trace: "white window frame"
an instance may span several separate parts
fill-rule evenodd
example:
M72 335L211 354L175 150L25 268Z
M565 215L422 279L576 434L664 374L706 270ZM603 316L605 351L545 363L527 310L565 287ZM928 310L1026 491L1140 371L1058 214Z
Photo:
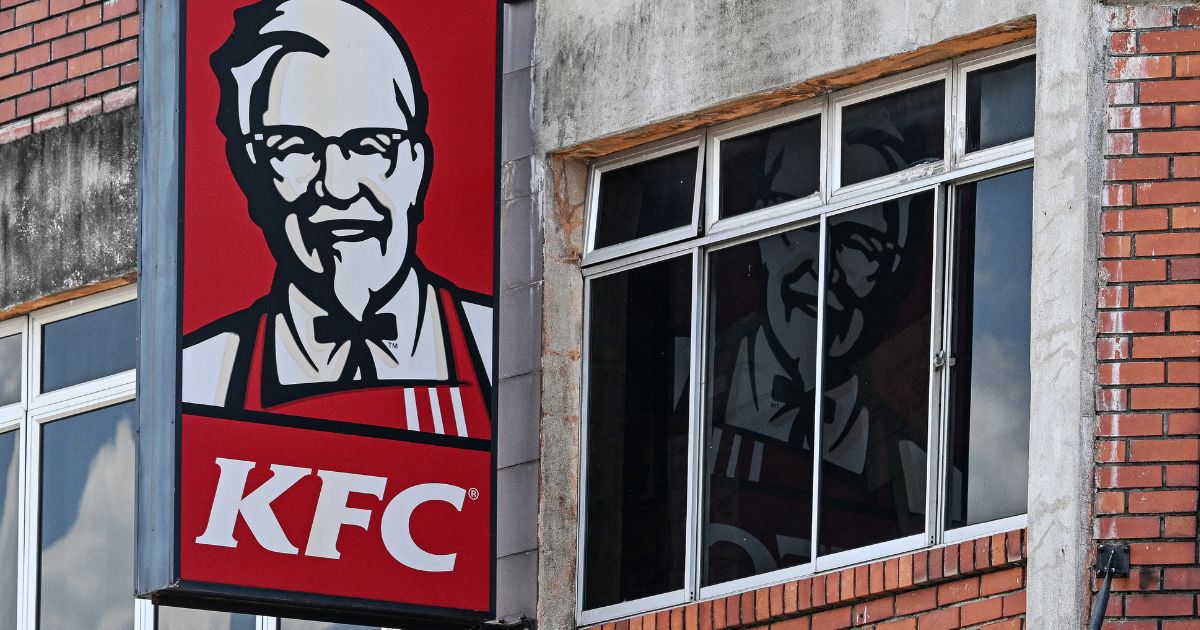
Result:
M955 59L798 104L596 159L590 169L585 232L588 246L581 265L584 282L584 302L580 464L580 509L576 585L576 619L584 626L804 578L813 574L1026 527L1027 514L951 529L945 528L944 512L946 464L943 451L948 437L948 371L935 369L930 356L925 532L824 556L816 555L819 515L820 457L814 459L812 530L813 558L804 564L709 586L700 586L702 505L706 480L699 472L705 447L704 368L708 361L706 342L710 265L707 258L712 252L815 223L820 225L824 244L828 217L930 189L935 192L933 283L930 340L932 353L947 347L954 307L950 250L955 186L1033 167L1033 137L966 155L965 81L968 72L1034 55L1034 43L1028 41ZM583 609L585 564L588 407L591 280L681 255L693 255L694 278L691 400L694 407L689 420L688 547L685 551L685 587L676 591L594 609ZM704 172L703 234L647 237L596 251L591 248L602 172L692 147L698 134L702 139L700 157ZM841 113L846 106L938 81L946 82L944 160L844 187L840 186ZM813 116L822 116L820 191L813 195L726 219L719 219L719 161L721 141ZM819 351L815 390L822 391L823 361ZM818 294L824 296L826 257L822 255ZM819 318L817 345L823 347L825 319ZM814 417L820 418L822 401L819 395ZM819 444L821 423L817 422L815 439Z

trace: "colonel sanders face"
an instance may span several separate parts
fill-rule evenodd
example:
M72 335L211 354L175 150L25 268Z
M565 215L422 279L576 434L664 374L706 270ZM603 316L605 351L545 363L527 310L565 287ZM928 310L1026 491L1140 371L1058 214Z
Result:
M241 21L229 42L212 59L222 83L222 114L230 164L248 199L251 216L260 227L278 264L279 276L298 287L323 308L342 308L357 319L386 302L413 264L415 235L432 166L431 146L425 136L426 103L411 55L393 27L363 3L340 0L289 0L252 6L262 19Z

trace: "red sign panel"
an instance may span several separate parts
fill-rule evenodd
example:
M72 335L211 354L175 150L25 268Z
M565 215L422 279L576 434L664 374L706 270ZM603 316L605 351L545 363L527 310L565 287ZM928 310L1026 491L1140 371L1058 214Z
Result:
M178 554L178 578L236 598L240 589L254 589L256 602L276 593L287 602L344 597L361 611L397 605L426 617L484 617L492 609L492 493L496 268L498 3L494 0L431 2L420 0L192 0L183 14L181 312Z

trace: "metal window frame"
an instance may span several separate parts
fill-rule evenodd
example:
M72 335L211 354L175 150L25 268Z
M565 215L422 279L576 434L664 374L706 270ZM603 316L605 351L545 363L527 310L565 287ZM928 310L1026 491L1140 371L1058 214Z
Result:
M830 198L887 189L897 185L944 173L950 169L955 125L955 113L952 62L946 61L891 77L877 80L859 87L851 88L832 95L830 109L829 163L826 167L831 177ZM845 108L915 88L925 86L940 81L944 83L943 157L941 161L916 166L884 176L843 186L841 169L843 118Z
M579 624L592 624L763 587L923 549L1018 529L1027 525L1026 513L955 529L945 528L945 459L949 370L935 370L934 356L947 346L954 305L951 246L955 186L1034 167L1033 138L965 155L965 73L1033 55L1035 45L1029 40L944 62L795 105L625 151L592 162L589 174L585 235L588 249L581 262L584 294L580 478L580 516L577 554L576 613ZM930 339L925 532L823 556L818 555L821 461L819 446L814 453L812 528L812 560L801 565L702 587L703 536L701 532L707 481L701 473L708 420L705 398L708 351L710 253L809 225L821 225L818 312L823 312L827 262L828 217L928 190L935 193ZM692 255L694 267L692 365L688 496L689 536L685 573L690 578L685 589L601 608L584 610L582 594L586 532L587 410L591 280L683 255ZM596 251L591 251L600 173L693 147L697 135L701 136L699 156L704 175L703 230L695 228L690 236L656 235ZM840 149L841 115L844 107L941 80L945 82L945 142L942 162L917 167L846 187L840 187ZM822 116L820 191L812 196L725 219L718 218L720 141L813 116ZM814 439L820 444L824 372L822 352L826 319L819 316Z
M692 407L689 411L686 507L684 571L682 588L668 592L597 608L583 609L586 547L584 543L587 527L588 432L591 420L589 411L590 373L585 359L581 384L581 405L579 475L579 512L576 557L577 567L575 583L576 591L575 612L579 625L589 625L610 619L634 615L662 608L684 604L694 599L697 568L696 552L700 532L694 515L698 510L695 480L698 476L700 454L693 418L700 390L698 382L698 364L696 356L699 333L697 329L701 262L699 248L694 247L680 251L672 251L655 256L623 261L622 265L612 266L593 272L584 278L584 335L582 345L583 357L590 356L590 336L585 332L590 330L591 316L592 284L596 279L631 271L669 260L685 257L691 257L692 304L691 337L689 352L689 397Z
M22 316L0 322L0 339L15 336L21 336L19 345L21 350L20 367L19 401L0 407L0 432L19 427L24 416L26 404L29 398L28 393L29 374L28 369L28 354L29 320L28 316Z
M1034 150L1034 136L993 147L969 152L966 150L967 134L967 78L969 73L1021 59L1031 58L1035 56L1036 48L1032 41L1024 41L963 57L954 61L954 105L953 148L952 159L954 168L967 167L990 162Z
M699 232L702 193L704 184L705 144L706 131L702 129L637 147L595 160L590 164L586 207L584 264L591 264L620 257L697 236ZM684 152L693 149L697 150L695 185L693 193L691 221L687 225L608 246L597 248L595 242L599 219L599 197L604 174L617 169Z
M821 206L827 201L828 128L827 121L828 100L825 96L811 100L715 126L708 131L705 167L705 221L706 233L722 233L727 230L753 224L764 219L788 215ZM819 173L817 190L809 196L756 210L737 216L726 218L720 217L720 165L722 142L814 117L818 118L820 129L818 152Z

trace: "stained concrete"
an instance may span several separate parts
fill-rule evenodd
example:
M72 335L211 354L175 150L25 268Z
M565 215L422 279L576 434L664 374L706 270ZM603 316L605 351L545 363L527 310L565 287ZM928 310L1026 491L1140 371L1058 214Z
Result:
M131 273L136 270L138 218L137 166L138 160L138 130L137 109L132 106L0 145L0 310L52 294Z
M1033 374L1031 462L1029 628L1080 628L1089 596L1086 581L1091 488L1088 479L1091 449L1095 275L1095 237L1102 114L1100 28L1095 21L1096 0L811 0L804 2L737 0L562 0L539 4L534 52L533 127L536 156L548 179L538 200L544 222L543 301L542 489L539 522L540 587L538 617L542 628L569 628L575 625L582 322L582 281L580 271L587 169L585 160L551 158L558 150L604 145L604 141L712 109L725 103L767 93L1035 15L1038 23L1039 64L1032 359Z

